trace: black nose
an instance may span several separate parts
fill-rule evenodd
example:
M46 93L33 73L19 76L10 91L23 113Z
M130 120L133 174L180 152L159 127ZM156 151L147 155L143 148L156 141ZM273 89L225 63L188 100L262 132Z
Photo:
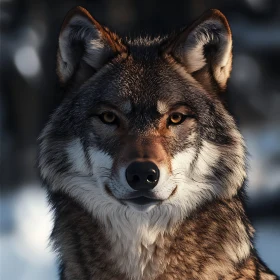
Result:
M138 190L148 190L152 189L157 185L160 173L158 167L152 162L148 161L144 162L136 161L129 165L126 171L126 178L128 183L133 189Z

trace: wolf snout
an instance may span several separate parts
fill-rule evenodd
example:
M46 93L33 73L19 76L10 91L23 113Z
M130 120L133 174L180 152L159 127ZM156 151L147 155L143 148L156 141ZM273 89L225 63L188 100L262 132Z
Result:
M131 188L135 189L136 190L150 190L154 188L157 184L159 179L160 173L160 172L156 164L150 161L135 161L130 164L126 170L126 179Z

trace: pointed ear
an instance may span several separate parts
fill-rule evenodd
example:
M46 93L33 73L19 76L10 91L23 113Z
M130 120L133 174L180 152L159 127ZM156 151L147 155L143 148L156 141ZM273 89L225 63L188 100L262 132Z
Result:
M188 28L186 28L172 40L166 51L170 53L177 60L184 65L187 71L208 90L217 92L222 91L226 88L227 81L230 75L232 64L232 38L229 25L224 15L219 11L214 9L206 12Z
M70 79L77 83L81 83L88 79L93 74L111 59L115 56L126 52L126 47L121 42L118 36L99 24L89 13L87 10L81 7L77 7L69 11L63 23L59 38L59 47L57 57L57 73L62 84L66 84Z

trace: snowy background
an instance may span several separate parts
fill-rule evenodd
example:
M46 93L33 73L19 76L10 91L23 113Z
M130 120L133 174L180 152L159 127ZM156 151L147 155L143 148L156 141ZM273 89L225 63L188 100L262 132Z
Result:
M248 189L249 199L249 214L257 230L256 244L261 256L271 269L280 275L280 66L280 1L276 0L190 0L166 1L144 0L140 1L130 0L60 1L36 0L0 0L1 23L0 98L0 110L1 164L0 176L1 184L0 209L1 218L0 239L0 280L39 280L57 279L57 268L54 254L48 244L48 239L51 229L52 217L46 202L44 190L40 186L35 166L37 149L36 140L49 115L59 103L61 97L55 71L57 40L61 24L67 11L79 4L88 9L100 22L110 27L122 35L156 34L164 33L188 24L208 8L218 8L227 16L232 29L234 45L234 63L227 96L230 111L235 115L248 146L250 167Z

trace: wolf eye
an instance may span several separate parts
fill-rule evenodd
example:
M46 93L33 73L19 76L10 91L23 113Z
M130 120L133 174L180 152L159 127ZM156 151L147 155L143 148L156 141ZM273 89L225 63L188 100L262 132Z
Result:
M117 120L117 116L114 113L110 112L105 112L100 115L99 116L102 122L106 124L116 124Z
M172 113L169 117L169 125L176 125L180 124L185 120L186 116L180 113Z

